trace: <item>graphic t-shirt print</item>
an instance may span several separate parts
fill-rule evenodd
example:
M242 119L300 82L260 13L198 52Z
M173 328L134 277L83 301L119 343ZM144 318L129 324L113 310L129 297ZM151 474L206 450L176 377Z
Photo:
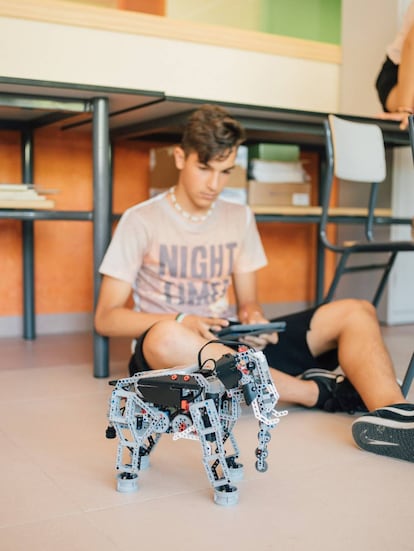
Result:
M233 268L237 246L237 242L223 242L225 243L191 246L185 245L159 244L159 280L161 287L159 291L167 304L178 307L185 304L192 306L205 306L211 311L211 315L218 315L222 310L222 301L226 296Z

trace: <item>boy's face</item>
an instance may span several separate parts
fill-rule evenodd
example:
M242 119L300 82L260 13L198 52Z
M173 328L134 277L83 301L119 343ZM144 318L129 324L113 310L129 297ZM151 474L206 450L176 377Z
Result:
M175 161L180 173L176 191L176 197L182 208L191 213L208 210L224 188L235 165L235 160L237 152L236 147L232 150L228 157L223 160L211 160L206 164L199 161L197 152L192 152L186 157L183 150L179 147L175 148Z

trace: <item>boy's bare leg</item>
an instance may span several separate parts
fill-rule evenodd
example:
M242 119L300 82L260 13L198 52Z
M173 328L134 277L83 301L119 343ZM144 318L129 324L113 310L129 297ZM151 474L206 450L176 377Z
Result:
M154 369L160 369L194 365L199 351L208 341L185 327L173 321L165 321L157 324L151 329L144 340L143 351L147 363ZM319 392L317 385L312 381L305 381L279 371L272 368L271 373L280 396L281 400L309 407L314 406L318 398ZM202 362L210 358L217 359L227 352L234 352L234 350L217 343L207 344L201 355Z
M375 309L369 302L359 300L347 299L332 302L322 306L316 311L311 321L311 328L308 334L308 344L312 354L316 356L336 346L338 350L339 363L342 370L357 390L368 409L373 410L391 404L406 402L397 381L392 362L383 340Z
M406 402L397 382L391 359L383 341L375 309L369 302L349 299L332 302L322 306L316 311L311 321L311 328L307 335L308 344L312 354L316 356L338 346L339 362L342 370L357 390L368 409L373 410L390 404ZM206 344L207 340L174 321L165 321L155 325L144 340L144 355L149 365L156 369L195 364L199 350ZM319 393L317 385L314 381L305 381L272 369L272 375L282 400L310 407L316 404ZM202 354L202 362L209 358L217 359L227 352L232 350L220 344L215 343L207 345Z
M180 366L191 366L196 364L199 350L209 341L183 325L173 321L161 321L156 324L150 329L143 342L143 352L148 365L154 369L165 369ZM201 358L202 362L210 358L217 359L227 352L234 351L218 343L210 343L202 353Z

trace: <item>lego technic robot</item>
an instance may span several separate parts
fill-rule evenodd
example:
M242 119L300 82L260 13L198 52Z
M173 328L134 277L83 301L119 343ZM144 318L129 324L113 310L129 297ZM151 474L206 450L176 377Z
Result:
M269 369L264 353L243 346L238 346L238 352L226 354L216 361L208 360L202 367L198 366L141 372L131 377L110 382L114 386L109 405L107 437L119 439L116 463L118 492L131 492L136 490L139 472L148 466L150 456L162 434L172 434L173 439L185 438L199 441L202 449L202 459L209 481L213 488L215 504L230 505L238 502L238 490L233 483L243 477L243 466L238 461L239 451L233 432L234 425L241 414L241 402L251 407L259 424L258 443L255 451L257 471L267 471L268 444L270 440L270 432L287 412L275 410L279 396L270 375ZM209 368L204 366L209 363L213 365Z

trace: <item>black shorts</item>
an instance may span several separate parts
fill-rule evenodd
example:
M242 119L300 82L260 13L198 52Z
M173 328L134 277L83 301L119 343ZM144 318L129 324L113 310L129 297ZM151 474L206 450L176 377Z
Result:
M309 329L311 320L317 308L311 309L273 319L270 321L286 321L286 330L279 334L279 342L275 345L268 345L263 351L271 367L286 373L296 376L311 368L320 368L332 371L338 367L338 359L337 350L335 349L316 357L312 355L307 344L306 335ZM151 369L147 363L143 354L143 342L148 331L147 329L136 341L135 350L129 362L129 371L131 376L137 372L147 371Z
M268 362L269 366L285 373L296 376L311 368L319 368L334 371L338 366L338 356L336 348L316 357L314 357L309 349L307 342L307 331L309 330L311 320L318 307L272 319L271 321L286 321L286 330L279 333L279 339L277 345L268 345L263 351Z
M397 84L398 74L398 65L394 64L387 56L386 59L377 78L375 85L377 90L380 101L383 107L384 111L387 111L386 105L386 101L392 88Z
M135 340L135 346L134 351L130 359L128 368L130 376L133 376L136 372L150 371L151 369L147 363L144 356L143 351L143 342L150 328L141 335Z

